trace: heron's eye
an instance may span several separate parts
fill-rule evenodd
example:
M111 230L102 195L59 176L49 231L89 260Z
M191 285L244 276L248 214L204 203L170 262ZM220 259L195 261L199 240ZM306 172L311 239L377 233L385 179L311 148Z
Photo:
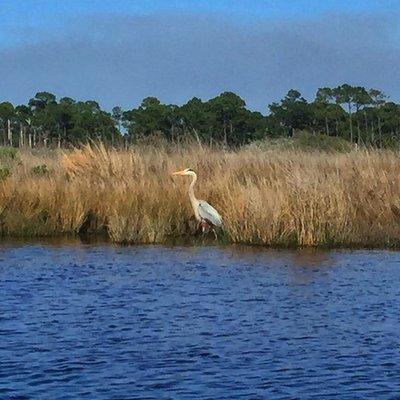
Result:
M189 168L188 170L187 168L187 172L195 172L193 170Z

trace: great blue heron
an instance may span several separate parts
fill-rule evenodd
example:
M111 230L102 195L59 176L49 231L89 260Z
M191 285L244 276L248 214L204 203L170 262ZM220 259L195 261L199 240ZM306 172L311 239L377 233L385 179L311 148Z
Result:
M217 236L214 227L222 227L222 219L219 213L208 203L206 201L197 199L194 194L194 186L197 180L197 175L192 169L188 168L181 171L174 172L172 175L192 176L192 181L189 186L189 190L188 192L191 204L197 221L200 223L203 233L211 228L216 238Z

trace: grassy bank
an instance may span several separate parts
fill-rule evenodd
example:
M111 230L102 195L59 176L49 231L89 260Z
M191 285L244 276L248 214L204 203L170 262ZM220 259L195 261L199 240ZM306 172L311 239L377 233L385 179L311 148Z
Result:
M67 152L50 151L34 153L24 152L14 157L3 156L0 186L0 223L2 236L33 237L73 234L104 233L114 242L145 243L162 243L177 237L195 234L195 225L187 194L189 178L183 177L171 178L170 171L190 167L198 172L197 196L210 202L221 214L225 223L225 231L221 238L227 242L259 244L271 246L400 246L400 160L397 153L385 151L353 151L342 153L306 152L299 150L267 150L255 146L237 151L216 150L193 145L179 149L167 147L156 149L149 146L141 146L129 151L110 150L102 146L91 146Z

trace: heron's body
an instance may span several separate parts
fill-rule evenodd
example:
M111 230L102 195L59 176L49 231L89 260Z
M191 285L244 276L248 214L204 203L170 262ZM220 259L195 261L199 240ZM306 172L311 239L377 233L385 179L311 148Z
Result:
M184 169L186 170L174 172L173 175L188 175L192 176L192 181L189 186L189 197L195 216L197 220L201 225L203 232L211 228L215 235L214 227L222 227L222 219L220 215L217 210L204 200L200 200L195 197L194 190L194 186L197 181L197 175L193 170L189 169Z

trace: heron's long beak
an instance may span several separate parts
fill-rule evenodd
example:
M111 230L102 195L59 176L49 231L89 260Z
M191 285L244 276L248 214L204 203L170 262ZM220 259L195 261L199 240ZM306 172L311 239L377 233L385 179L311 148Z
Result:
M172 173L173 177L175 175L184 175L185 171L183 170L179 171L177 171Z

